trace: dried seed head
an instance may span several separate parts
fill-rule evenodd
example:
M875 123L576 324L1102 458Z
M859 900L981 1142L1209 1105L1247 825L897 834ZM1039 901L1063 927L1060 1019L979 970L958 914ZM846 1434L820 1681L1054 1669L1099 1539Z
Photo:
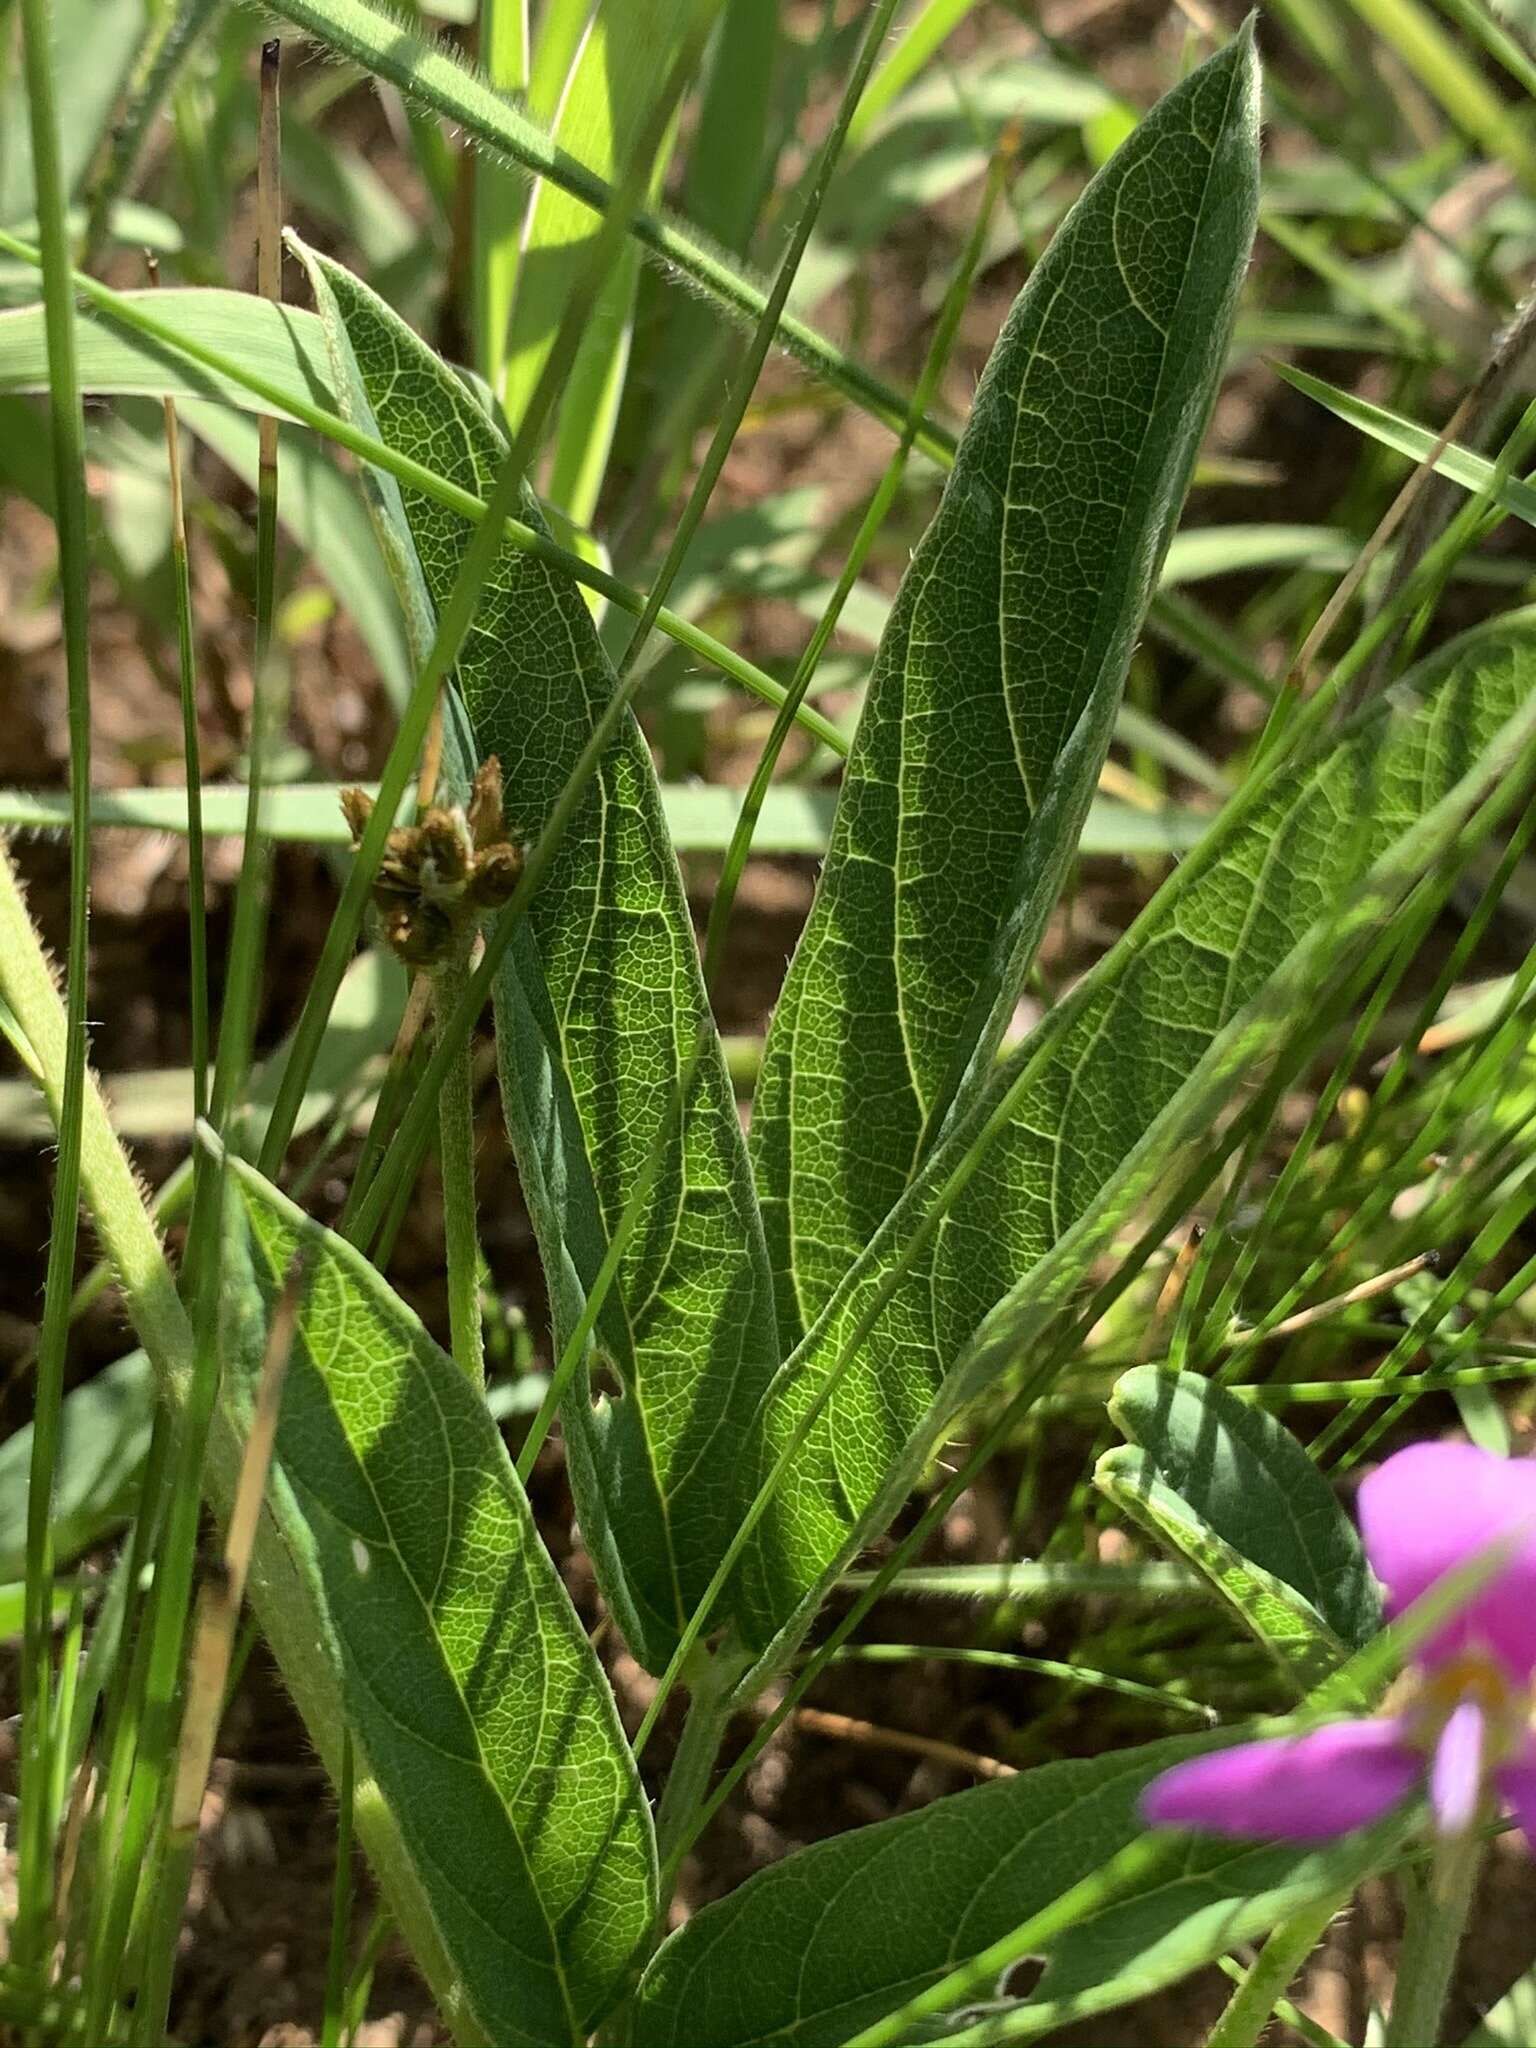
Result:
M456 941L453 921L438 907L425 902L400 900L393 902L381 914L381 931L386 944L406 965L423 968L439 965L451 957Z
M486 847L477 854L473 863L469 885L469 897L478 908L489 909L499 908L509 900L522 873L523 861L521 850L504 843Z
M477 771L468 808L428 806L415 824L392 829L371 888L385 943L410 967L431 967L445 962L468 939L477 916L507 902L522 870L522 853L505 841L500 764L493 755ZM362 789L343 790L340 801L355 843L360 841L375 803Z
M340 792L340 803L346 823L355 843L360 841L374 809L375 800L369 793L358 787L347 787Z
M418 826L418 873L420 888L431 894L452 894L461 890L468 875L472 852L463 815L434 807L426 811Z
M490 755L476 772L467 810L467 820L472 846L478 852L506 840L503 806L503 784L499 756Z

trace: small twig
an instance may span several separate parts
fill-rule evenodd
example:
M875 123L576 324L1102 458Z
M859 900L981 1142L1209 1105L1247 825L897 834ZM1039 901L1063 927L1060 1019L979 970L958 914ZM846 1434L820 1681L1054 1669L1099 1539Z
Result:
M97 1774L88 1744L75 1775L61 1838L56 1891L56 1925L65 1932L66 1940L59 1953L61 1965L68 1945L67 1940L69 1907L85 1820L94 1793ZM64 1971L61 1967L58 1980L63 1981Z
M1191 1225L1184 1242L1169 1268L1155 1305L1149 1329L1149 1345L1155 1341L1174 1313L1183 1295L1205 1234L1203 1226L1196 1223Z
M196 1833L213 1753L237 1624L273 1453L282 1393L297 1327L299 1301L306 1270L303 1253L294 1258L271 1320L262 1359L251 1424L236 1489L221 1563L210 1571L200 1592L170 1820L171 1836Z
M796 1725L810 1732L879 1749L914 1755L983 1779L1004 1779L1018 1775L1017 1769L1000 1760L936 1739L888 1728L863 1720L810 1707L799 1707L792 1716Z
M1397 1266L1371 1277L1339 1295L1291 1315L1264 1332L1241 1330L1233 1332L1229 1342L1266 1341L1298 1333L1330 1318L1344 1309L1382 1294L1436 1263L1437 1255L1434 1251L1427 1251Z

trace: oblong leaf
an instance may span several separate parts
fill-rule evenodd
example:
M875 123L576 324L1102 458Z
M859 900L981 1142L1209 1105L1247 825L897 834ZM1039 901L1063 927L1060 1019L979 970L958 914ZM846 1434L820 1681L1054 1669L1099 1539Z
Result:
M1526 612L1469 633L1440 650L1334 737L1300 747L1246 787L1129 931L1012 1056L948 1134L784 1372L766 1407L758 1476L788 1465L738 1577L738 1609L749 1634L765 1645L896 1508L942 1424L994 1374L1026 1357L1133 1204L1171 1173L1176 1145L1213 1126L1247 1065L1315 1003L1318 983L1350 956L1428 865L1448 856L1471 811L1508 776L1536 721L1536 615Z
M939 509L912 560L879 646L815 902L773 1019L754 1105L752 1143L786 1347L810 1326L899 1198L949 1110L964 1072L990 1062L1071 857L1107 746L1122 682L1213 399L1257 208L1257 71L1248 29L1160 102L1078 201L1015 305L986 369Z
M237 1419L247 1416L273 1310L298 1255L305 1261L272 1472L278 1524L311 1591L341 1672L347 1721L415 1866L440 1942L458 1971L475 2018L497 2044L574 2044L609 2006L656 1912L655 1852L648 1807L606 1679L547 1551L483 1400L359 1252L306 1217L251 1169L231 1161L225 1305L226 1400Z
M778 1357L766 1252L734 1096L707 1007L692 926L648 748L632 717L608 752L520 931L497 987L497 1029L504 1104L555 1308L557 1341L578 1315L615 1225L659 1141L665 1158L599 1324L598 1339L622 1386L621 1397L595 1396L583 1370L563 1412L581 1525L609 1600L641 1661L660 1669L736 1528L740 1448ZM616 685L579 588L531 556L506 547L489 579L455 672L477 754L502 760L508 819L518 837L539 833ZM317 285L333 298L378 433L476 494L488 491L507 450L499 430L465 387L386 306L338 264L312 258ZM400 497L430 604L445 600L472 529L435 501L405 490ZM701 1035L705 1051L694 1067L680 1130L665 1129ZM523 516L539 523L531 493Z
M1223 1739L1182 1737L1096 1758L1053 1763L937 1801L918 1811L813 1845L755 1876L723 1900L706 1906L660 1949L644 1976L636 2002L633 2048L834 2048L1027 1920L1146 1831L1136 1802L1151 1777ZM1170 1846L1170 1860L1129 1894L1114 1895L1046 1948L1046 1970L1025 2005L1039 2024L1013 2013L1009 2039L1024 2040L1146 1994L1264 1930L1309 1900L1348 1886L1382 1856L1380 1831L1319 1850L1210 1840Z
M1101 1455L1094 1468L1094 1483L1123 1514L1197 1567L1277 1663L1299 1697L1307 1695L1345 1662L1349 1650L1305 1596L1223 1540L1181 1494L1162 1477L1154 1458L1138 1447L1121 1445Z
M1297 1591L1349 1648L1361 1647L1383 1627L1381 1597L1357 1533L1329 1483L1297 1439L1274 1415L1194 1373L1170 1373L1148 1364L1134 1368L1118 1379L1109 1404L1110 1416L1129 1440L1147 1453L1158 1473L1220 1541Z

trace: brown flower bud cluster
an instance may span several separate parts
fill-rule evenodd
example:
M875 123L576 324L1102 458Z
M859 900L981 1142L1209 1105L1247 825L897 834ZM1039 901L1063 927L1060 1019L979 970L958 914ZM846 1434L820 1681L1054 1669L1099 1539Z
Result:
M507 840L499 758L491 755L477 771L467 807L427 806L415 824L391 830L372 890L384 941L406 965L422 969L445 963L466 942L480 916L502 906L510 898L522 870L522 851ZM374 798L355 786L341 791L341 806L355 844L360 842L374 807Z

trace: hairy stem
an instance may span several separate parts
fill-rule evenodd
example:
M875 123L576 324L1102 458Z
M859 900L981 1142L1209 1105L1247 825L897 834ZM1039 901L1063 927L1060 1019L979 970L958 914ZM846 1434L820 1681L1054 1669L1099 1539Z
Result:
M1458 1838L1439 1841L1432 1868L1407 1898L1407 1914L1394 1996L1386 2034L1386 2048L1432 2048L1441 2040L1441 2025L1459 1947L1472 1902L1483 1849L1482 1835L1475 1829Z
M1275 2006L1318 1942L1331 1919L1348 1897L1333 1894L1278 1925L1242 1980L1207 2040L1206 2048L1254 2048L1274 2012Z
M438 1097L439 1133L451 1346L455 1360L474 1385L483 1386L485 1374L477 1225L471 1039L463 1034L454 1043ZM433 975L434 1020L440 1043L468 980L467 965L460 956L436 969Z

